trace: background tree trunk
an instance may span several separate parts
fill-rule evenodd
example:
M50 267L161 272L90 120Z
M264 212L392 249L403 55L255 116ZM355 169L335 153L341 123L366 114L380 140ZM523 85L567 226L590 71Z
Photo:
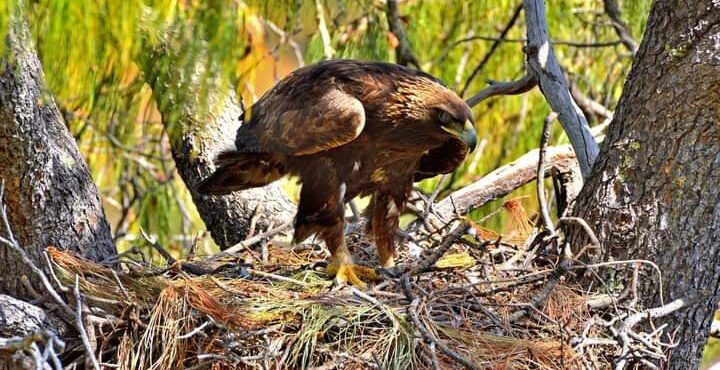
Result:
M197 185L214 171L213 159L225 149L233 148L243 109L233 92L220 87L218 82L203 73L205 58L200 58L194 65L184 66L177 62L184 51L180 48L161 47L153 49L148 60L143 62L145 78L151 87L169 137L173 155L179 173L191 193L194 204L216 243L224 249L248 238L253 218L256 222L255 231L259 232L291 221L295 213L295 205L283 191L279 183L222 196L206 196L196 192ZM188 45L188 42L172 44ZM201 96L205 96L207 100L201 101Z
M716 1L679 1L659 0L653 6L642 43L592 176L578 198L576 213L593 225L602 243L601 260L647 259L656 262L663 271L662 284L665 303L677 298L691 299L691 306L659 320L679 330L673 341L679 344L672 352L670 369L690 369L698 366L719 296L720 268L720 104L720 3ZM660 305L660 290L656 275L649 274L638 289L646 307ZM577 233L573 238L580 242L584 237Z
M64 123L51 94L44 90L44 78L41 66L33 47L31 36L22 12L21 2L19 2L11 19L5 52L0 63L0 163L0 177L5 183L5 195L10 225L18 241L33 261L40 266L45 266L43 251L49 246L75 251L96 261L103 260L116 254L109 227L96 189L85 163ZM0 292L22 299L30 298L20 278L26 274L32 283L37 281L21 261L18 255L4 246L0 246L0 259L2 266L0 273Z

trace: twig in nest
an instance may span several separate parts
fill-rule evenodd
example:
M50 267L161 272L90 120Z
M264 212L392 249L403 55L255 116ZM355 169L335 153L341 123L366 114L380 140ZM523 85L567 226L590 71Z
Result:
M570 261L564 260L559 263L557 267L550 276L543 289L534 297L530 303L531 307L539 310L542 307L549 296L565 274L569 268ZM508 322L514 322L529 314L530 310L526 309L521 309L512 313L508 318Z
M590 238L591 244L585 246L575 253L573 258L576 259L580 258L588 249L594 249L599 250L601 247L599 240L596 235L592 229L584 219L577 217L562 217L557 221L558 227L563 224L571 224L573 223L581 226L584 231L588 236Z
M580 261L575 260L575 262L579 262L581 264L578 266L573 266L569 269L584 269L626 264L632 264L636 263L643 264L648 264L657 272L658 276L658 283L659 287L658 291L660 302L660 304L664 304L663 290L662 273L658 265L653 262L648 260L638 259L631 260L611 261L593 264L584 264Z
M545 177L545 159L547 147L550 137L550 131L551 123L557 118L558 114L553 112L546 117L544 121L539 151L539 156L537 170L537 195L540 211L545 228L550 232L550 237L555 236L555 229L551 220L545 195L544 181Z
M411 288L408 274L404 274L401 278L401 283L406 296L410 303L406 310L409 317L424 339L429 343L433 343L435 347L445 354L464 366L469 369L476 370L481 369L463 356L453 351L446 346L433 336L419 319L416 312L419 302L419 298L416 297Z
M90 343L85 326L82 319L82 297L80 293L79 286L79 275L75 276L74 294L76 302L76 307L75 316L78 333L82 341L87 356L92 365L95 370L100 370L100 366L95 355Z
M213 323L211 322L213 321L207 321L202 324L186 334L180 335L176 338L181 340L188 339L201 332L205 329L204 328Z
M248 268L247 271L252 275L256 276L284 282L294 284L305 288L310 285L302 281L287 277L270 273L257 270Z
M157 242L157 238L146 233L144 229L140 227L141 234L146 241L155 249L159 252L168 265L173 265L176 261L167 250L166 250Z
M632 339L636 339L645 346L649 351L643 355L650 355L655 354L661 358L665 357L661 349L644 340L638 340L641 337L631 329L644 319L650 319L662 317L670 314L684 307L688 306L689 301L682 299L677 299L669 303L660 307L652 308L629 316L620 322L617 328L612 332L622 344L622 351L614 369L619 370L624 369L627 361L630 357L631 345ZM646 366L658 368L649 362L644 362ZM639 360L643 360L641 357Z
M236 244L229 248L215 254L207 259L209 261L215 260L220 258L225 257L244 249L267 238L274 236L284 231L292 226L292 222L288 222L283 224L276 228L269 230L246 239Z
M433 266L449 249L457 240L463 236L470 226L468 222L464 221L445 236L439 246L435 249L433 253L419 263L412 269L410 270L409 274L413 276L431 270Z

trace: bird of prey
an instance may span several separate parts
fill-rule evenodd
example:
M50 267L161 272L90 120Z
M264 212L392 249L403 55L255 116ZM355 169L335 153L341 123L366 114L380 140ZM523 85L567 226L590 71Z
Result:
M377 278L374 269L355 265L344 241L344 204L357 196L373 196L365 212L368 219L367 228L376 245L380 264L387 269L393 266L395 232L414 181L453 171L477 144L471 109L462 99L431 75L396 64L348 60L328 60L297 69L279 82L259 99L246 114L237 133L234 150L221 153L216 159L217 170L199 185L198 192L210 195L219 195L269 184L287 174L296 175L302 184L297 214L294 223L294 243L298 243L315 234L324 240L332 256L326 271L339 282L347 282L360 287L366 286L359 276L371 279Z

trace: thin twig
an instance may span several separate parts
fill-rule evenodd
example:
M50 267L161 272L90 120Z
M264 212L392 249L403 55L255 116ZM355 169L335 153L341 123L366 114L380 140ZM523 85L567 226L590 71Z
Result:
M445 354L464 366L469 369L478 370L481 368L463 356L453 351L442 343L432 335L425 326L418 318L416 310L419 303L419 298L416 297L411 288L408 274L404 274L401 278L401 283L406 296L410 303L406 310L407 313L411 320L422 336L427 342L432 343Z
M387 0L386 7L386 16L388 23L388 27L390 31L398 39L398 45L396 49L396 63L403 65L412 65L421 70L420 64L410 48L410 44L405 31L399 12L397 0Z
M455 242L463 236L470 226L467 222L463 221L460 225L456 226L450 233L445 236L439 246L435 248L432 254L417 264L414 268L410 270L409 274L412 276L431 270L434 265L449 249Z
M278 281L294 284L305 288L309 287L309 284L302 281L287 277L266 272L248 268L247 271L252 275Z
M630 51L633 56L638 52L638 45L631 35L628 26L622 19L620 11L616 0L604 0L604 9L609 18L611 19L612 25L623 45Z
M74 294L76 302L76 307L75 316L78 333L81 339L87 355L95 370L100 370L100 366L95 355L90 343L85 326L83 322L82 315L82 297L79 288L79 275L76 274L75 277Z
M265 239L276 235L292 227L292 222L287 222L274 229L271 229L244 240L208 258L207 260L215 260L224 257L229 256Z
M472 97L466 100L466 102L469 106L473 107L482 101L490 97L498 95L515 95L524 93L537 86L537 80L534 74L528 73L518 80L509 82L504 82L488 80L489 86L482 90Z
M323 7L320 0L315 0L316 12L316 16L318 24L318 28L321 38L323 45L323 51L325 59L332 59L335 52L333 48L330 36L325 19Z
M489 51L485 54L483 58L476 67L475 67L466 81L464 86L459 95L463 97L474 79L484 67L490 59L502 42L496 39L491 46ZM519 18L520 13L523 7L523 3L519 3L516 7L509 21L505 25L499 36L499 39L504 39L515 24Z
M537 197L540 208L540 213L545 227L549 232L551 237L555 235L555 229L550 216L546 198L545 197L545 189L544 185L545 175L545 157L550 136L550 130L551 124L557 117L557 113L553 112L544 119L543 128L539 150L539 154L537 170L537 184L536 188L537 192Z

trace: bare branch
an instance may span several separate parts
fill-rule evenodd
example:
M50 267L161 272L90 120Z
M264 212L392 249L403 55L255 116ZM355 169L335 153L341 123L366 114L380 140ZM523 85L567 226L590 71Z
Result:
M505 38L516 22L523 7L523 4L519 4L515 9L510 19L506 24L500 34L498 39L494 41L489 50L480 62L471 73L466 82L463 88L460 93L460 96L464 96L466 92L472 81L484 67L502 42L501 40Z
M315 0L316 11L316 15L318 24L318 28L323 44L323 51L325 59L333 59L334 50L332 46L330 35L325 20L323 7L320 0Z
M539 151L537 171L537 186L536 186L538 202L540 206L540 211L544 224L545 228L549 231L551 235L555 235L555 229L551 220L545 195L544 178L545 180L545 157L550 135L550 131L551 123L557 118L557 114L553 112L544 120L544 122Z
M456 213L465 214L480 207L488 202L506 195L523 185L535 179L538 160L538 150L534 149L513 162L499 168L473 183L454 192L436 204L435 209L436 213L442 219L451 219ZM559 173L569 173L577 169L576 157L570 146L563 146L551 147L547 149L547 162L545 166L545 174L549 176Z
M396 63L403 65L412 65L419 69L420 69L420 64L410 48L410 44L404 29L396 0L387 0L386 15L390 32L393 33L398 40L398 45L396 49Z
M75 316L76 322L76 326L84 347L89 360L95 370L100 370L100 366L95 355L85 328L82 317L82 297L79 288L79 275L75 275L74 294L76 306Z
M630 51L633 56L638 52L638 45L632 37L630 33L627 25L622 19L620 11L616 0L603 0L604 8L606 13L611 20L613 28L614 28L623 45Z
M469 106L473 107L482 101L490 97L498 95L515 95L527 92L536 86L537 86L537 80L533 74L527 74L520 79L520 80L508 82L503 82L488 80L489 86L465 101Z
M593 164L599 152L599 147L592 135L585 117L570 95L568 87L559 64L551 47L546 19L544 3L542 0L524 0L525 16L528 40L526 51L529 69L537 76L540 88L553 111L559 113L559 120L568 136L575 152L578 160L583 178L587 179L590 175Z

